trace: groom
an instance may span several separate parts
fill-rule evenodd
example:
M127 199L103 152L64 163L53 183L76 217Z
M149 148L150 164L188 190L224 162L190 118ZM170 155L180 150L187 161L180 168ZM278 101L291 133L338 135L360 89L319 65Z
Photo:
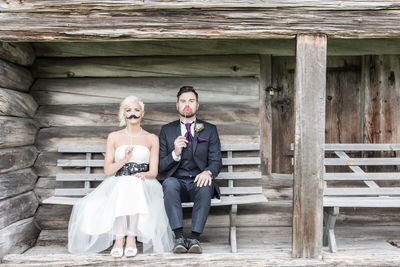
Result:
M167 177L163 183L164 203L171 227L175 234L175 245L173 251L175 253L203 253L199 240L200 235L203 231L209 213L211 202L213 196L220 198L219 188L215 180L221 169L222 163L221 157L219 136L215 125L196 119L196 114L199 108L198 95L192 86L182 86L178 92L176 106L180 119L163 126L160 133L160 150L159 171L166 174ZM183 235L183 219L181 202L194 202L192 213L192 225L190 237L186 240Z

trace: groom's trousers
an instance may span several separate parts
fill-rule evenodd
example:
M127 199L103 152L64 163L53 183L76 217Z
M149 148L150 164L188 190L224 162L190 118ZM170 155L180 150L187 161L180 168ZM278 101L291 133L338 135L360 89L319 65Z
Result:
M183 227L183 215L181 203L184 202L194 202L192 213L192 232L202 233L210 210L211 200L213 193L213 186L207 186L197 187L197 186L193 178L184 178L168 177L162 184L164 196L164 204L167 215L169 219L170 225L173 230Z

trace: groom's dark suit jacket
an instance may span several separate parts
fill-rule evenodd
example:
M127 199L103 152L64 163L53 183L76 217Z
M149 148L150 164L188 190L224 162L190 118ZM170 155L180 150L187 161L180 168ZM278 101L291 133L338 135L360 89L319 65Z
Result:
M222 166L221 153L221 146L217 130L215 125L196 119L196 124L203 123L205 128L199 132L194 131L194 136L192 144L193 157L196 165L201 171L210 170L213 175L214 196L220 199L220 190L214 178L219 174ZM159 165L159 173L166 173L167 177L172 177L179 166L180 162L175 161L172 156L172 152L174 149L174 142L177 137L181 135L181 129L180 120L177 120L162 127L159 137L160 142Z

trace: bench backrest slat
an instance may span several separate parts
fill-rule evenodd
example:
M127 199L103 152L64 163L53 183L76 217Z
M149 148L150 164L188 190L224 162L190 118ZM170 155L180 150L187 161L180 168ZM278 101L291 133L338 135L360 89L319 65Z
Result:
M109 177L102 173L93 173L96 167L99 172L104 166L104 159L96 158L95 154L101 154L104 158L105 149L105 145L85 146L78 146L65 145L57 147L60 153L77 154L86 154L85 159L58 159L57 166L65 168L65 172L68 172L68 169L82 169L80 173L56 173L56 181L71 182L71 187L64 187L55 189L55 195L62 197L66 196L81 197L91 192L95 188L90 188L91 182L100 182ZM256 187L234 186L234 181L238 180L261 179L262 175L259 169L262 160L258 157L260 146L259 142L249 144L221 144L221 152L227 156L222 158L222 163L225 169L223 169L216 179L228 181L227 186L220 187L222 195L242 195L263 194L261 186ZM85 186L78 186L84 184Z
M81 173L60 173L56 175L56 180L59 181L102 181L108 176L102 173L93 173L89 174ZM219 180L225 180L230 179L235 180L240 179L259 179L263 178L261 172L257 171L250 171L248 172L232 172L234 173L221 172L216 179Z
M387 165L385 166L392 165L400 165L400 158L352 158L348 159L334 158L325 158L324 163L325 166L357 166L361 165L378 166Z

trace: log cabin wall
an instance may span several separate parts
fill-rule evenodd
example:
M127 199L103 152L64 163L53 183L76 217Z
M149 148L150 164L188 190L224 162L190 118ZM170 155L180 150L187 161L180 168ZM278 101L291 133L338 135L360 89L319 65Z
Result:
M35 143L40 152L34 168L39 177L35 190L40 200L53 194L55 185L56 161L60 156L56 151L58 144L104 144L108 133L119 128L117 120L118 104L125 95L134 94L142 98L146 105L143 124L145 129L158 134L161 125L176 119L175 105L177 88L189 83L199 90L201 104L199 117L217 125L222 141L231 142L257 142L260 136L259 121L259 76L260 56L253 54L244 56L246 42L239 41L238 48L233 41L217 41L203 42L190 52L179 42L133 42L86 44L72 43L33 43L38 58L31 70L37 79L30 92L40 106L35 117L41 128ZM326 143L363 142L367 132L364 123L367 107L366 85L377 79L372 77L389 77L392 81L399 71L396 61L399 56L329 56L327 62ZM272 173L292 173L292 166L288 154L290 143L293 143L294 129L293 86L295 56L271 55L271 84L275 91L270 98L272 108ZM238 219L239 226L291 226L292 179L282 175L266 176L261 182L270 203L241 206ZM41 205L36 215L37 222L44 229L66 229L71 207L58 205ZM377 217L371 217L369 211L357 211L357 218L350 208L339 217L339 222L349 222L368 221L372 223L397 223L395 211L373 210ZM208 227L227 226L227 208L213 208L207 223ZM388 62L390 67L377 69L370 66L368 59L378 59ZM398 95L399 88L392 84L392 88L381 86L387 97ZM231 55L221 48L225 45L235 49L237 54ZM161 47L166 50L163 56L154 55L154 51ZM285 54L289 54L288 41L284 40ZM393 106L386 115L392 117L395 107ZM385 142L399 142L395 139L387 138ZM399 138L398 130L394 130L393 137ZM194 45L192 41L183 41L183 43ZM207 51L203 49L207 44L211 45ZM391 128L399 126L392 121ZM175 56L178 52L186 56Z
M136 95L145 102L145 114L143 122L143 128L158 135L161 126L178 118L175 106L177 90L184 85L193 85L199 93L200 110L197 117L217 125L221 142L259 142L259 79L259 55L239 55L145 56L123 56L62 57L46 56L39 44L34 44L39 56L31 68L36 80L30 92L40 106L34 118L41 126L35 144L40 152L34 168L39 177L35 191L41 201L53 194L56 183L55 174L61 171L56 165L56 160L62 156L56 152L59 145L70 144L78 145L87 144L105 144L108 133L114 130L120 129L117 115L120 101L127 95ZM42 229L62 229L67 227L71 207L59 205L41 205L36 216L37 221ZM216 226L228 223L228 217L220 216L226 209L217 209L208 224Z
M38 127L33 118L38 106L36 102L28 92L33 81L33 77L29 69L35 58L34 49L28 44L6 43L0 42L0 237L0 258L9 253L21 253L33 245L40 231L34 222L34 215L38 207L39 202L33 190L37 180L37 175L33 172L32 167L36 159L38 152L34 145L36 135Z

